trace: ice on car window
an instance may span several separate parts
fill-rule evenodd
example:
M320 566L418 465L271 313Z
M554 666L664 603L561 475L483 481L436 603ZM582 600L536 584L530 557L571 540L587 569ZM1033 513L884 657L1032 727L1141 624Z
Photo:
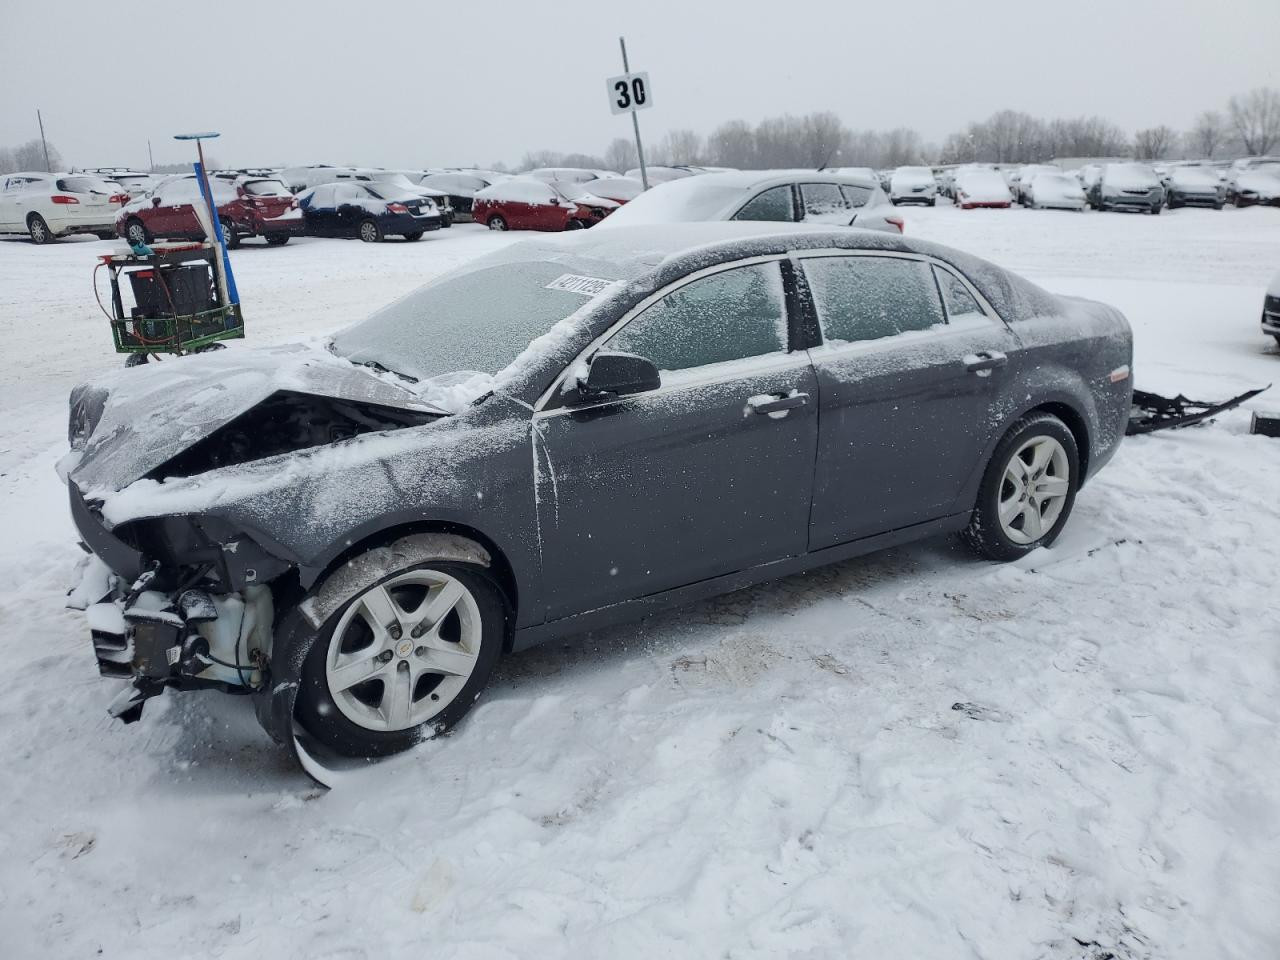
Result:
M449 275L432 282L335 335L333 350L357 363L374 363L420 381L464 370L494 375L506 367L533 341L588 302L582 294L547 287L565 272L565 264L538 260L502 264Z
M644 310L608 342L607 349L633 353L651 360L660 370L675 371L784 351L787 347L785 302L777 263L764 263L730 269L687 283Z
M936 289L927 264L915 260L881 257L821 257L804 259L804 270L813 294L825 340L829 342L859 342L894 336L905 332L926 330L945 322Z
M961 318L971 319L975 317L985 317L982 309L961 281L947 270L935 267L934 270L947 312L949 323Z
M831 183L804 183L799 186L806 216L819 216L842 212L850 209L838 185Z
M79 176L63 178L57 181L57 189L68 193L91 193L108 194L112 192L110 186L103 180L95 177Z
M748 201L732 219L743 221L777 221L790 222L795 220L790 185L782 185L767 190Z
M857 208L865 206L872 192L872 188L846 184L842 184L841 189L850 208Z
M245 182L243 186L246 193L252 196L289 196L290 192L282 181L275 180L254 180Z

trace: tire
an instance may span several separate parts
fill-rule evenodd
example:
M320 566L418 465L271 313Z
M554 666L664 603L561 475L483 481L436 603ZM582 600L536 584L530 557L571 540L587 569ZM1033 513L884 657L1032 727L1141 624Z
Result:
M936 207L936 198L929 198L927 205L930 207Z
M126 358L124 367L129 368L143 365L149 362L149 356L145 353L130 353Z
M1150 211L1152 215L1160 215L1162 211L1162 206L1159 204L1157 204L1152 207Z
M412 562L348 596L319 629L303 663L294 716L305 729L328 748L350 757L379 757L398 752L452 727L466 714L482 690L503 648L508 612L501 592L481 566L460 562L429 560ZM446 588L458 594L454 604L419 638L405 628L413 615L438 600ZM370 607L372 603L380 618L393 617L394 627L379 634L370 627ZM445 670L470 670L465 676L430 671L434 664Z
M1221 211L1224 207L1224 203L1220 202L1213 203L1213 209L1217 211Z
M1061 532L1071 512L1079 483L1079 451L1073 434L1057 416L1043 412L1032 412L1016 422L996 447L982 481L972 517L962 537L974 551L984 558L999 561L1016 560L1037 548L1050 546ZM1038 500L1026 497L1025 479L1038 462L1043 464L1031 476L1035 489L1059 491ZM1036 527L1027 528L1032 516L1040 517ZM1059 482L1045 483L1066 479L1065 491ZM1005 518L1001 518L1001 504L1005 506Z
M487 225L490 230L501 231L509 230L507 222L501 215L494 215L487 220Z
M265 238L268 246L282 246L288 243L291 235L285 234L281 235L268 236Z
M409 242L415 242L421 239L423 235L423 231L413 231L403 235L404 239Z
M226 242L227 249L237 249L240 245L240 238L236 233L233 226L229 221L223 220L221 224L223 235Z
M579 219L570 219L565 225L564 230L577 230L586 228L587 224Z
M127 221L125 229L125 239L134 245L147 244L151 243L153 238L143 222L140 219L132 218Z
M117 235L113 232L98 232L96 235L100 240L109 241L117 239Z
M375 220L371 218L366 218L359 223L357 229L357 236L364 242L370 243L383 241L384 236L382 230Z
M52 242L54 237L45 220L38 214L32 214L28 219L28 231L33 244L42 245Z

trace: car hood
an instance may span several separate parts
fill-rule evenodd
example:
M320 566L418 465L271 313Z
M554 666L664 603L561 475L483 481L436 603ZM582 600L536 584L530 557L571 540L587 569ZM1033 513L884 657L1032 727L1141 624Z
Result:
M268 399L282 394L342 401L370 407L414 412L428 418L448 412L418 396L408 382L404 385L317 348L302 344L249 350L223 350L125 369L75 387L70 396L71 417L69 431L73 451L59 464L59 472L87 495L115 492L145 476Z

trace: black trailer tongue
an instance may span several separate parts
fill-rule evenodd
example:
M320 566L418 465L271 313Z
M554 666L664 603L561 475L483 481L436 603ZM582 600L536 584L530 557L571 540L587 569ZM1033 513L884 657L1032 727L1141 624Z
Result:
M1130 418L1126 430L1126 435L1139 435L1165 429L1179 428L1203 422L1219 414L1236 407L1269 389L1270 384L1265 387L1250 390L1222 402L1205 402L1192 400L1180 394L1172 398L1134 389Z

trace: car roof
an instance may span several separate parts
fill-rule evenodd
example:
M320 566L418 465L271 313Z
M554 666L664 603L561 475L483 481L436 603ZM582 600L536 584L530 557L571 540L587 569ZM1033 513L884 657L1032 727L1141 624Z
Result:
M873 178L852 174L810 169L784 169L780 170L741 170L701 174L695 177L689 178L689 182L700 187L730 187L744 189L802 181L847 183L851 185L866 186L873 184Z

